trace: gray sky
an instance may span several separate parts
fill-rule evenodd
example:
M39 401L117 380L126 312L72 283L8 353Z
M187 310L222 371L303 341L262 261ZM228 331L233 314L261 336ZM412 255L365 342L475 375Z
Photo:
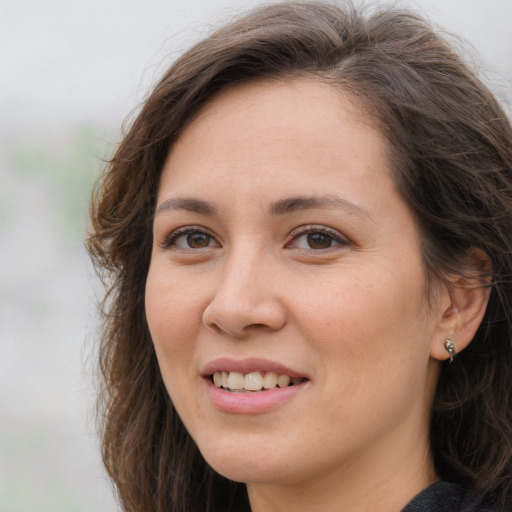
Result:
M137 0L0 0L0 56L1 76L0 89L1 133L62 131L70 125L87 121L101 125L116 125L134 106L172 57L216 23L245 6L256 4L253 0ZM490 76L497 88L512 96L512 0L420 0L397 2L401 5L412 6L453 32L469 40L481 56L485 65L496 72Z

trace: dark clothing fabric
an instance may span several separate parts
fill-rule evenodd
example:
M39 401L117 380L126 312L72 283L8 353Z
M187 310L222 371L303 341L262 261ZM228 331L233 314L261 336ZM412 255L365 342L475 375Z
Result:
M453 483L445 482L438 482L433 484L416 496L401 512L505 512L491 506L480 504L473 493L463 487Z

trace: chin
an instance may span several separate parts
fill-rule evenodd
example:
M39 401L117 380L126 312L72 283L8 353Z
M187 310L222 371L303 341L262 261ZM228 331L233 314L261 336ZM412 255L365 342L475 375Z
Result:
M247 484L297 484L307 478L307 474L313 470L309 466L305 467L304 463L293 458L288 454L276 451L274 442L272 449L265 449L248 441L228 449L221 447L215 448L209 444L208 449L201 452L206 461L217 473L230 480Z
M255 464L246 460L242 461L226 461L228 460L220 461L217 460L209 465L218 473L228 479L234 481L247 484L255 483L262 484L293 483L296 478L289 474L289 468L282 464L274 464L270 461L265 464Z
M200 451L208 464L219 474L233 481L245 483L274 483L294 479L290 472L296 464L291 463L288 457L273 450L266 450L248 440L227 447L223 444L219 445L206 444L207 448L202 451L199 443Z

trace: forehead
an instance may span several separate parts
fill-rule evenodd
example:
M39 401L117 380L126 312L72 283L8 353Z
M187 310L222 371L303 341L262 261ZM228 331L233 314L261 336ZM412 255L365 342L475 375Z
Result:
M369 167L375 167L388 175L387 147L384 138L375 125L357 106L350 96L325 83L315 80L295 80L285 81L262 81L231 87L213 98L187 126L170 150L164 168L162 184L170 180L177 186L178 182L189 183L200 180L210 181L213 175L228 177L233 181L244 177L253 181L265 173L272 173L277 186L280 180L290 185L290 179L312 177L321 178L337 169L341 171L353 168L365 174Z
M228 87L209 100L183 131L188 138L195 134L201 136L209 129L216 129L215 125L223 124L224 130L229 129L226 134L236 134L242 138L245 128L257 125L261 133L271 135L278 140L289 134L296 138L306 138L317 143L323 141L328 142L328 133L338 132L340 127L339 122L349 122L373 129L379 137L379 131L370 116L365 114L359 106L360 99L319 79L292 78L288 80L260 80ZM290 133L290 125L295 129Z

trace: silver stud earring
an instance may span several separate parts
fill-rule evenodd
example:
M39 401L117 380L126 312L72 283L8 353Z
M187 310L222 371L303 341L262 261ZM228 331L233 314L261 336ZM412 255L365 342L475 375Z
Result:
M450 339L446 339L444 342L444 346L446 350L449 354L449 362L452 363L455 352L455 348L454 344Z

